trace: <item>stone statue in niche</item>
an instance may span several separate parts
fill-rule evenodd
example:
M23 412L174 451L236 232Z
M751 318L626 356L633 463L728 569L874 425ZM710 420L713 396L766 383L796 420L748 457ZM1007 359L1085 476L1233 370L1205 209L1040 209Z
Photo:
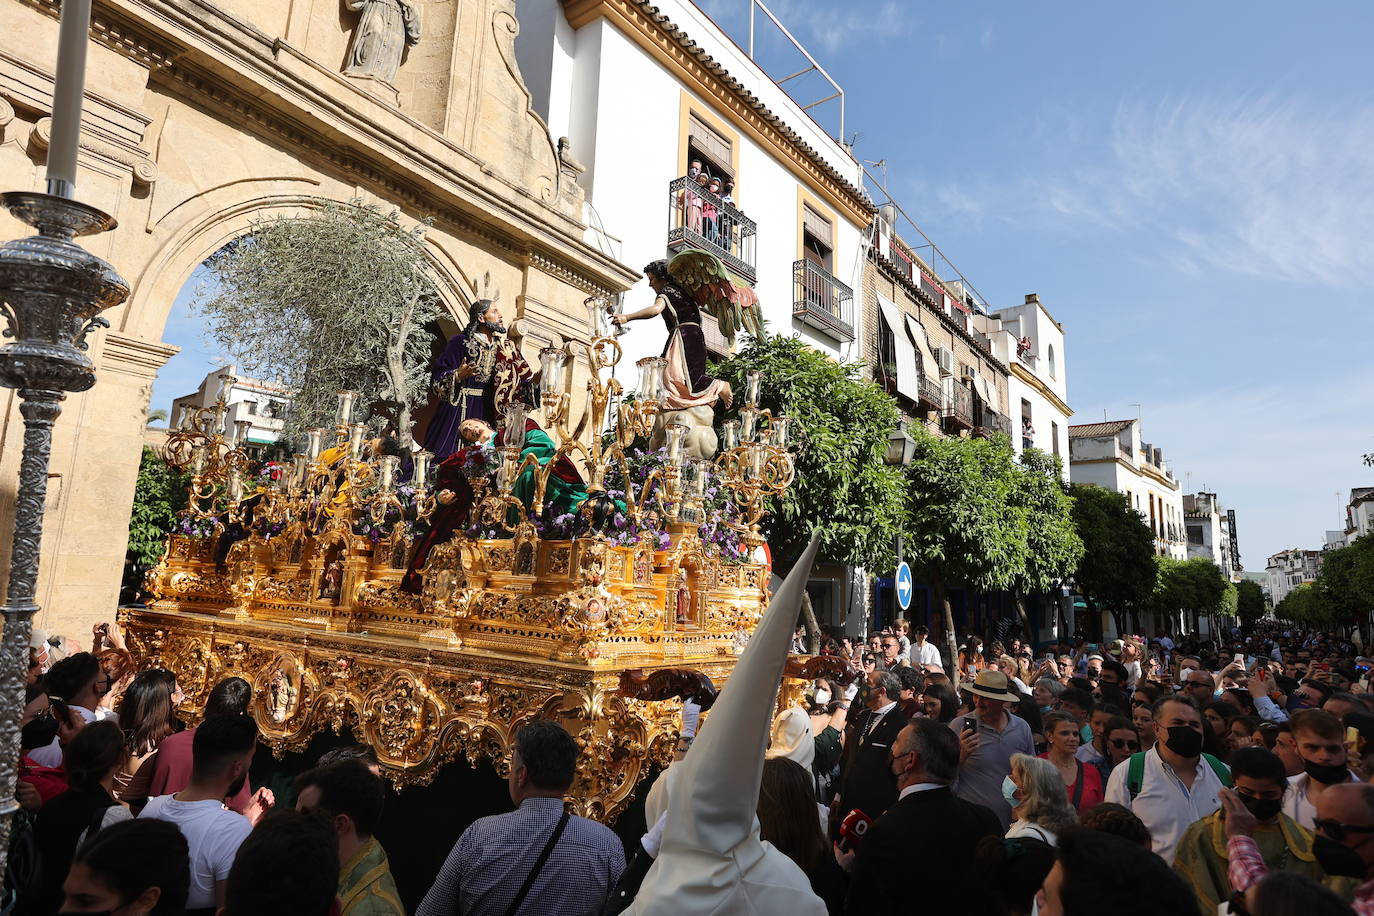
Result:
M371 77L390 85L394 84L405 47L417 45L421 37L418 4L415 0L343 0L346 10L360 13L343 72L349 76Z

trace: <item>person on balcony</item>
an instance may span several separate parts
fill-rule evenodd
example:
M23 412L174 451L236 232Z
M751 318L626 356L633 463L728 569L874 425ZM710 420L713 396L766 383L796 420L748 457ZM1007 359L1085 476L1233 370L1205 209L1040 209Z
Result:
M613 316L611 320L616 326L661 315L670 333L663 354L667 361L663 376L664 386L667 392L666 409L676 410L713 405L718 399L729 407L733 399L731 387L727 381L710 376L706 370L707 353L699 306L669 273L667 260L657 260L646 266L644 272L656 296L652 305L636 312ZM687 252L707 257L712 257L703 252Z
M735 242L735 234L736 224L732 215L735 205L733 197L734 179L726 178L723 182L722 203L727 205L721 209L720 219L721 247L732 255L738 256L739 252Z
M722 184L720 178L713 178L709 180L708 189L713 196L705 199L703 207L703 216L705 236L712 243L722 247L720 224L721 212L717 202L722 192Z
M703 200L693 187L693 183L704 185L707 181L698 161L693 161L692 166L689 170L688 181L678 196L678 201L683 213L683 225L689 230L700 236L703 230Z

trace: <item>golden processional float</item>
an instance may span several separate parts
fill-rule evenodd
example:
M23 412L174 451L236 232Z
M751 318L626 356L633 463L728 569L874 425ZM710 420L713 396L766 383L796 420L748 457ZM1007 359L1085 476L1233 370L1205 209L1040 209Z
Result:
M245 421L227 429L227 396L235 380L225 376L216 406L185 411L175 424L164 453L169 463L190 472L189 504L161 562L148 575L150 605L120 611L129 647L142 664L172 669L194 714L217 681L237 674L253 684L253 714L275 755L303 750L322 729L346 730L375 749L385 775L398 786L428 782L446 762L487 758L505 774L515 729L533 717L554 717L578 739L582 752L572 796L577 814L611 821L626 807L639 780L671 760L682 701L703 673L719 686L768 603L770 571L755 558L765 497L783 492L793 479L786 418L758 408L759 377L751 376L737 419L726 421L705 457L693 458L686 426L665 422L662 357L639 360L636 396L628 398L610 372L622 357L601 298L587 300L592 339L540 351L539 411L558 453L544 464L520 452L527 407L511 407L491 466L469 478L474 494L467 526L428 553L419 595L401 588L418 533L450 494L430 486L432 455L415 454L409 486L398 484L398 458L369 456L366 424L353 422L355 392L340 392L333 449L322 450L327 430L309 430L305 453L256 482L249 475ZM572 521L552 527L541 518L551 472L565 456L577 462L589 495ZM575 349L582 349L592 370L585 396L590 430L611 430L581 442L567 430ZM813 665L792 664L787 697L796 698ZM650 435L662 447L646 454L631 447ZM522 480L535 491L528 504L515 496Z

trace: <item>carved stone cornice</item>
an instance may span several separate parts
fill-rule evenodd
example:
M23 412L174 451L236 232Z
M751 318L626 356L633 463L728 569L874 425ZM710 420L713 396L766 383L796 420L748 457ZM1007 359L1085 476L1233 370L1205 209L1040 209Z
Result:
M647 0L562 0L567 21L576 30L603 16L669 70L690 90L713 103L719 111L763 146L809 187L837 208L852 223L861 227L869 224L875 209L867 194L843 176L785 122L679 27Z
M1071 417L1074 413L1067 403L1033 373L1018 362L1013 361L1009 367L1011 374L1033 389L1048 401L1065 417Z

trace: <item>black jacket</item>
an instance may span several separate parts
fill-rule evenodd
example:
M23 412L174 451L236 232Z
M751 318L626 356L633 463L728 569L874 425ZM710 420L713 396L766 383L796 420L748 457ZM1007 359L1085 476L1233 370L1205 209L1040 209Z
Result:
M957 913L961 916L984 916L995 912L990 895L978 885L974 865L974 850L981 838L1004 834L997 817L986 808L957 798L947 786L913 793L899 800L871 826L859 847L852 874L846 912L858 916L919 913Z
M859 809L875 821L897 798L896 778L892 772L889 756L895 738L908 721L899 704L888 711L873 728L871 734L867 734L874 712L866 710L854 720L852 731L848 734L842 764L837 806L833 809L832 832L837 831L839 823L854 809Z

